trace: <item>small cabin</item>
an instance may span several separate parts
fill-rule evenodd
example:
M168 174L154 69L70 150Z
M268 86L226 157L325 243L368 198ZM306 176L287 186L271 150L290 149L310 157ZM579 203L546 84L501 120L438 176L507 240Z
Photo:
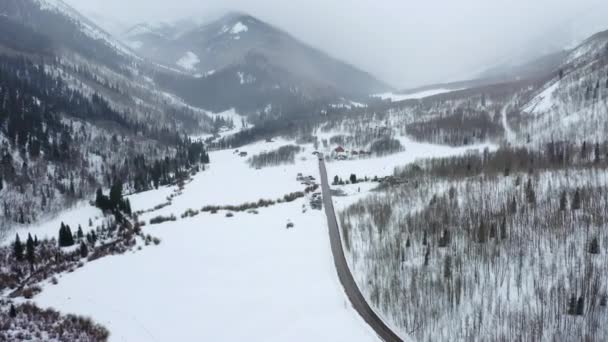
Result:
M242 157L246 157L248 154L249 153L243 151L239 153L239 156Z
M344 153L345 151L345 149L341 146L337 146L339 147L336 147L334 151L337 153Z

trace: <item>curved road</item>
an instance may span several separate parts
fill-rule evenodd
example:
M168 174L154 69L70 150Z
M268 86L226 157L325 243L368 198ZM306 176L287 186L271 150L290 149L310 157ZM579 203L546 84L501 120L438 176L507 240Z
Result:
M353 307L359 314L373 329L382 340L387 342L402 341L400 337L391 330L373 310L367 302L362 294L355 281L347 263L342 245L342 242L333 205L325 164L321 155L319 163L322 186L323 200L328 223L331 247L335 265L341 283Z

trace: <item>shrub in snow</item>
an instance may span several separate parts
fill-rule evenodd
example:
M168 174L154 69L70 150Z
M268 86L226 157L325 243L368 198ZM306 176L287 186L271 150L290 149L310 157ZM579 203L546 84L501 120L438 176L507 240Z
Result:
M151 219L150 220L150 224L152 225L159 224L170 221L175 221L177 220L175 216L173 215L169 215L171 216L158 216Z
M270 166L274 166L289 163L293 164L295 161L295 156L303 149L299 146L290 145L286 146L283 146L276 150L268 152L264 152L250 158L248 161L251 167L256 168L260 168Z
M95 323L89 319L73 315L63 315L52 309L41 309L30 303L26 303L17 305L0 300L0 311L8 311L8 315L0 315L0 341L63 341L86 342L92 341L99 342L107 341L110 332L105 328Z

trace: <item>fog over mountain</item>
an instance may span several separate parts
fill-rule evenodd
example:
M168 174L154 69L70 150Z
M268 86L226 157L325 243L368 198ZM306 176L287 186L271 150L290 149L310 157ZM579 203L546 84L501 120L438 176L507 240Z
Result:
M555 37L580 40L596 31L607 28L600 20L608 13L608 3L597 0L484 1L480 0L448 1L383 1L381 5L365 0L310 1L296 0L287 4L274 0L247 1L243 0L212 0L203 2L194 0L176 0L169 3L163 0L135 0L127 2L116 0L67 0L70 4L97 20L111 18L107 21L114 29L119 21L127 27L141 21L170 21L185 17L204 18L218 16L229 10L243 11L279 27L308 43L374 74L380 78L398 87L408 87L435 82L442 82L471 77L487 68L495 67L496 61L508 62L512 53L514 59L521 57L516 49L527 44L538 45L538 54L549 52L543 44Z

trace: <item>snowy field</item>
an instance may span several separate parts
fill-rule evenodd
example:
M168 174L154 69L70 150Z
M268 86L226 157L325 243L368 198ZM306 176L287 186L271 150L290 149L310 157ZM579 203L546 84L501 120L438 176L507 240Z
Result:
M232 219L221 215L202 214L194 218L146 228L146 232L162 239L162 244L135 253L102 259L59 279L59 285L48 285L35 301L40 305L92 317L112 332L111 341L375 341L374 335L350 306L338 281L333 264L327 234L325 217L321 211L301 213L302 199L295 202L261 210L258 216L239 212ZM291 231L285 228L288 218L296 225Z
M88 264L75 272L60 276L58 285L46 284L42 293L34 299L42 307L54 307L64 312L89 316L112 332L110 341L375 341L375 335L351 307L337 278L330 249L324 212L308 209L308 199L303 198L293 202L259 210L259 214L237 213L230 219L221 211L217 214L202 213L196 217L144 227L146 233L161 238L162 244L124 255L107 257ZM238 204L251 200L280 197L289 192L302 191L304 186L295 180L298 172L318 177L318 160L307 152L300 155L296 164L255 170L250 168L245 159L230 151L211 152L212 165L208 170L199 174L187 185L182 195L175 198L172 205L150 215L157 215L164 212L178 215L188 208L198 208L206 204ZM171 186L129 197L135 210L149 208L163 202L175 189ZM270 143L258 143L245 149L250 155L286 145L286 140ZM79 208L83 220L91 214L83 208ZM294 229L285 229L288 222L294 223Z
M384 100L390 99L391 101L396 102L413 99L420 99L436 95L457 91L462 89L453 89L440 88L436 89L432 89L408 94L388 93L385 93L373 95L374 97L378 97Z
M289 193L303 191L304 187L296 178L298 173L302 173L307 176L312 175L317 178L318 174L317 158L313 156L311 146L299 155L296 164L265 168L258 170L249 167L246 160L253 155L266 151L273 150L293 142L278 140L270 143L261 142L239 149L239 152L248 152L248 157L240 157L236 150L225 150L210 153L211 163L206 170L195 177L184 189L182 195L175 197L172 205L151 213L144 214L139 218L146 220L159 215L166 216L173 214L178 217L188 209L198 210L207 205L238 205L248 202L256 202L260 199L268 199L275 200ZM147 209L152 205L140 206L141 200L131 200L134 210Z

